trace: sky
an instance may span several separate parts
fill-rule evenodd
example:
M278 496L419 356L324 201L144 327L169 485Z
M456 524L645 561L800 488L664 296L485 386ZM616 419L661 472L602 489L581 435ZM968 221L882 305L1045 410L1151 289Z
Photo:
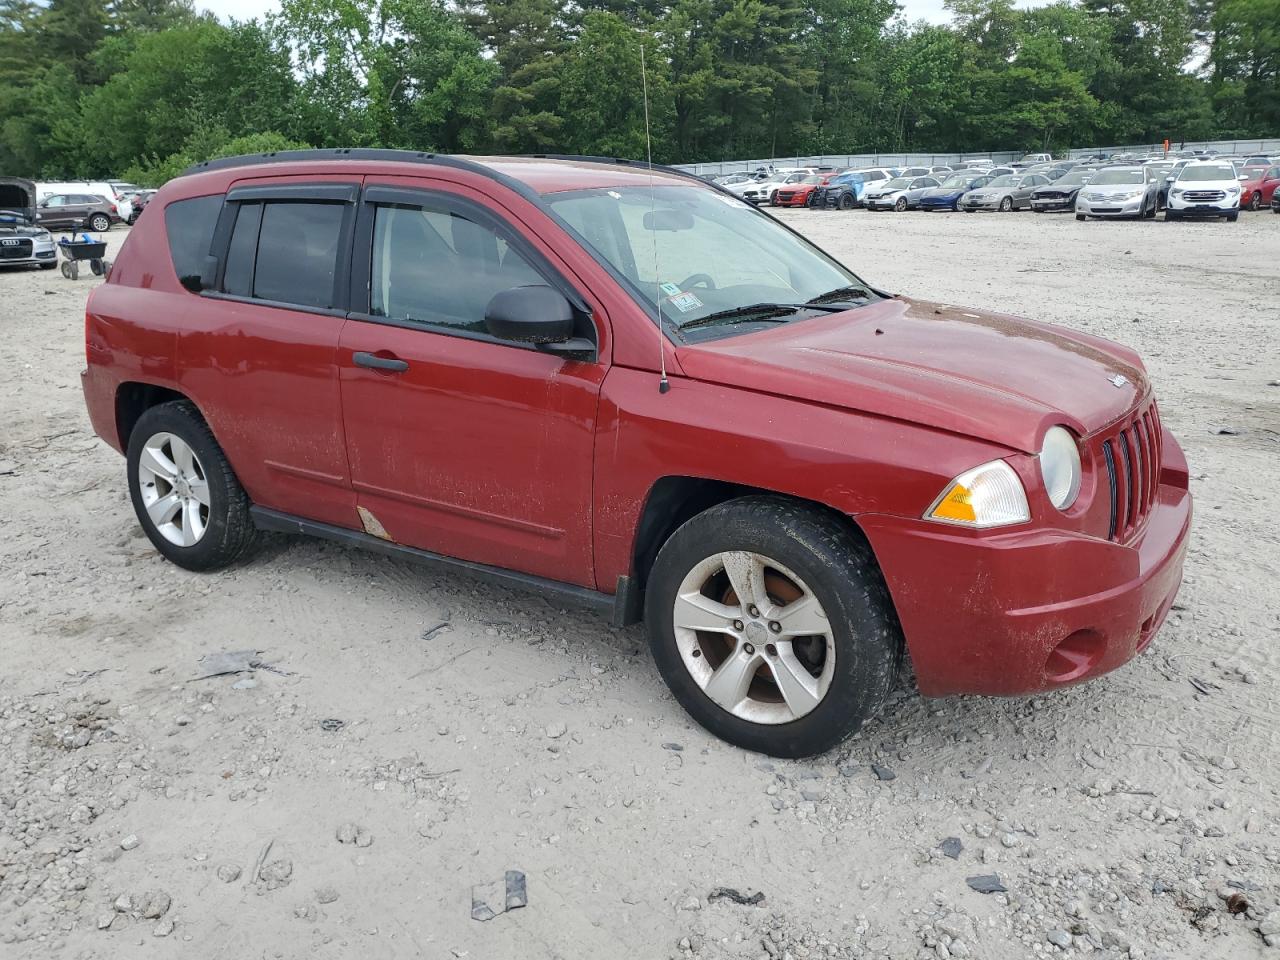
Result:
M278 0L196 0L196 6L207 9L223 18L249 19L278 9ZM943 9L943 0L899 0L908 20L925 19L935 23L947 22L950 18L948 13ZM1028 6L1035 4L1023 1L1017 6Z

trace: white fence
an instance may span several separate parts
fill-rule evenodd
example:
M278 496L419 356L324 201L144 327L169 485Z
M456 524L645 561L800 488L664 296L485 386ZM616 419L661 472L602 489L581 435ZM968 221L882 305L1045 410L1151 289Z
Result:
M673 166L698 174L723 174L752 171L760 167L792 167L825 166L838 168L893 167L947 165L966 160L989 159L998 164L1012 162L1024 155L1025 151L1005 151L1001 152L933 153L872 153L833 155L808 155L681 164ZM1171 142L1171 149L1202 149L1234 154L1259 153L1273 155L1280 154L1280 138L1203 142ZM1142 154L1162 151L1163 143L1071 149L1067 154L1072 157L1103 153L1108 155L1121 153Z

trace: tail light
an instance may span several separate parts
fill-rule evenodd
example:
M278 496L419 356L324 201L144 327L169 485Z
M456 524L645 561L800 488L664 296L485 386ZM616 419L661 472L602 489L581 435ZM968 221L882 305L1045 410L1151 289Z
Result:
M118 209L116 203L110 203L109 205L111 213L118 213Z

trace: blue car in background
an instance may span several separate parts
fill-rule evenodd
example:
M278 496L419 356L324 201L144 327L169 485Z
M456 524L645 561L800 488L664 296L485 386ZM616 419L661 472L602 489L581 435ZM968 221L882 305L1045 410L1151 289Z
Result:
M990 175L971 173L958 173L947 177L940 186L929 189L919 198L919 209L926 211L946 210L957 211L959 202L962 195L970 190L984 186L994 178Z

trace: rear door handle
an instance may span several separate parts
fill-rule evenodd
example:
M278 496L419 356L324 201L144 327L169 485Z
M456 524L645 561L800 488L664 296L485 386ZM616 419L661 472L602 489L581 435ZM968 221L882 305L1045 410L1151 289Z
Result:
M367 352L358 351L353 353L353 361L358 366L379 370L394 372L402 372L408 370L409 366L408 362L403 359L383 357Z

